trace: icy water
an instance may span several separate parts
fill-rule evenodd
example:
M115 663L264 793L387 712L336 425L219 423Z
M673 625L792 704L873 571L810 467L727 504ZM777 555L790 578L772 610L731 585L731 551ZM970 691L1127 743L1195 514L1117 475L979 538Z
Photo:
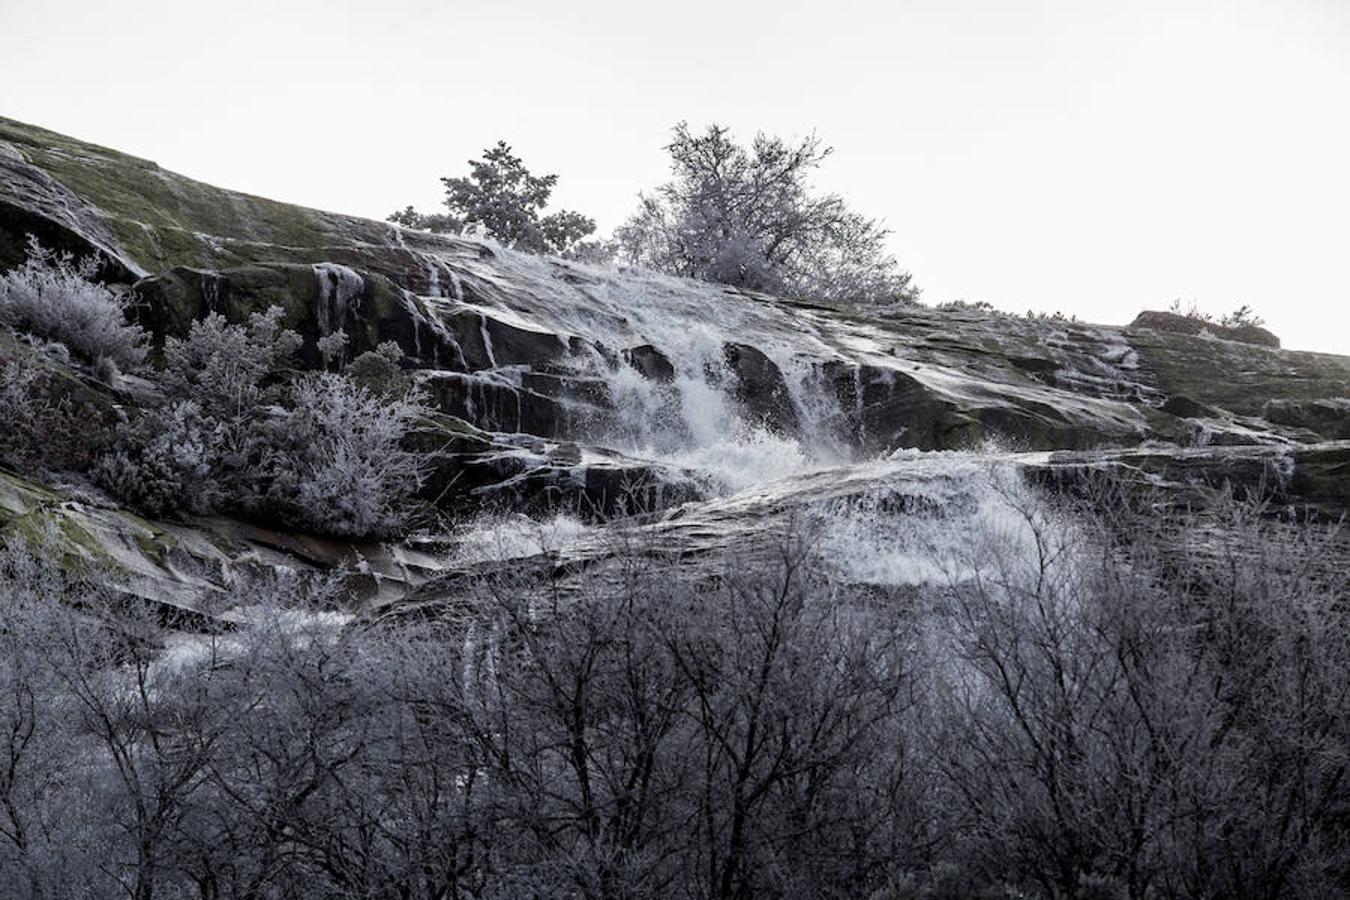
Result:
M777 529L803 527L848 580L883 585L915 584L951 575L937 562L952 558L974 531L1015 534L1024 518L1016 510L1033 500L1016 473L1016 456L996 453L896 451L867 455L839 428L847 413L838 388L821 377L823 362L893 361L865 325L848 325L806 307L788 307L723 289L641 272L622 272L569 264L562 274L556 262L499 251L489 266L459 260L437 272L436 285L453 284L453 294L441 301L455 311L471 310L519 329L557 335L563 345L578 337L567 365L603 383L614 409L586 435L589 442L630 458L696 474L706 497L646 516L640 528L645 540L691 552L714 552ZM564 514L534 520L515 514L486 516L462 533L456 556L463 564L547 554L586 556L598 551L615 527L635 528L632 523L591 525ZM723 350L728 343L744 343L761 351L782 373L797 426L790 435L749 417L733 391L736 379ZM654 347L674 370L668 381L649 378L632 365L615 364L599 348ZM466 303L461 282L473 282L478 303Z

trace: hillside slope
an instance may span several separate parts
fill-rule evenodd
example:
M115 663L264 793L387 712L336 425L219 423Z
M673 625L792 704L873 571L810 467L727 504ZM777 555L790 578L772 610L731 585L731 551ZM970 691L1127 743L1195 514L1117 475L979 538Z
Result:
M199 183L137 158L0 118L0 270L20 263L29 234L51 247L103 256L105 278L135 286L139 320L161 340L215 310L236 321L276 304L306 340L302 362L318 365L317 339L342 328L352 355L393 339L444 417L434 427L429 500L456 522L487 508L544 517L561 512L595 521L639 510L648 522L699 521L704 511L770 482L803 503L826 477L846 493L905 483L905 466L887 464L861 479L857 469L906 451L959 451L993 447L1025 468L1112 468L1164 488L1202 480L1271 480L1284 499L1336 516L1350 507L1350 359L1219 340L1203 335L917 307L857 311L817 300L775 298L638 271L521 255L483 242L408 231L390 225L266 200ZM146 523L88 494L25 482L30 473L10 473L0 485L0 519L10 530L37 508L98 521L96 544L118 544L116 558L147 596L182 598L188 580L218 584L235 565L288 559L319 567L360 559L374 573L365 595L391 600L456 562L449 544L352 547L273 533L240 522ZM195 568L216 574L185 576L156 541L197 548ZM732 535L759 513L713 514L707 529ZM106 394L109 405L134 408L133 380Z

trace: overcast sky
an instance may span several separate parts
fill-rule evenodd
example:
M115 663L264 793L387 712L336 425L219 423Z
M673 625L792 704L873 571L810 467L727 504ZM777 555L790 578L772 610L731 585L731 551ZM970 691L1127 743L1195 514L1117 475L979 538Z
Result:
M1250 302L1289 347L1350 353L1350 0L1110 0L924 0L797 2L558 0L281 0L198 3L187 0L0 0L0 113L155 160L165 167L219 185L306 205L380 218L409 202L431 211L440 201L438 176L465 171L465 160L504 137L535 171L561 174L556 203L591 214L607 232L633 209L637 192L662 180L667 170L662 147L674 122L725 123L746 138L758 130L790 136L816 132L836 150L817 182L894 228L893 248L932 302L964 297L1012 310L1059 310L1113 325L1180 297L1216 314Z

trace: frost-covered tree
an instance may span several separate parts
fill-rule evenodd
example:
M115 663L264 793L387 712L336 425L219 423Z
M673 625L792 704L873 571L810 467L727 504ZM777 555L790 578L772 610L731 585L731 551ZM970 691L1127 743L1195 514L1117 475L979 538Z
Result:
M389 216L387 220L403 226L428 230L439 233L459 232L467 228L480 228L489 236L512 248L538 253L567 253L596 230L594 221L578 212L563 210L543 215L558 178L557 174L533 175L504 140L485 151L482 159L468 161L472 172L466 177L442 177L446 192L445 204L449 214L420 214L410 206Z
M713 125L699 135L680 122L667 149L671 157L673 179L642 198L639 211L615 233L622 253L630 261L672 274L768 292L863 303L911 302L918 297L910 274L899 267L884 245L890 231L881 223L850 210L841 196L812 193L809 177L833 151L813 136L794 143L759 133L748 148L736 143L725 126Z

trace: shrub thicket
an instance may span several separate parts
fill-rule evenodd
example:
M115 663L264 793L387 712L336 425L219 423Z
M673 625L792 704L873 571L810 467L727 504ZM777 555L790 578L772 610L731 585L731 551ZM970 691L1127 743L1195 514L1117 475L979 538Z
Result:
M63 365L64 351L61 344L48 344L36 353L20 347L12 356L0 358L0 463L23 470L80 471L89 467L107 444L111 429L109 408L98 409L68 384L62 384L53 365L44 364L42 357L56 348L54 366Z
M300 346L299 336L281 326L282 311L275 307L264 314L254 314L247 326L231 324L216 313L192 325L187 338L166 340L161 380L166 394L163 404L142 411L121 429L117 448L99 461L95 474L110 491L150 513L234 511L276 520L300 529L343 536L386 536L403 528L421 478L419 458L401 448L401 441L423 411L419 395L396 377L397 348L385 347L357 358L351 366L361 380L383 377L384 392L337 373L288 374L282 368Z

